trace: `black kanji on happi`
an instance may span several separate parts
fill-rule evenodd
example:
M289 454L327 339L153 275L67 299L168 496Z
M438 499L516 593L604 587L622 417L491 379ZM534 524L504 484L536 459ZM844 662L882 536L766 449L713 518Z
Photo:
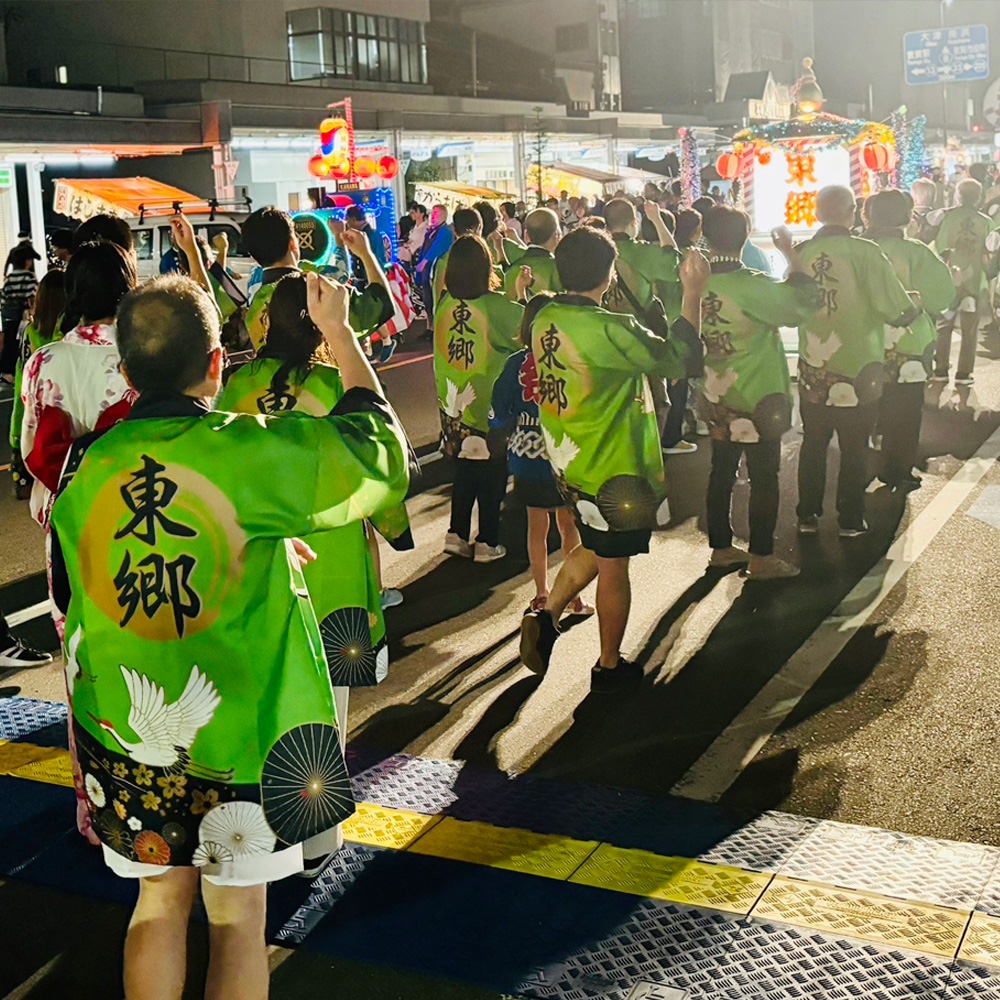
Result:
M449 329L451 336L448 343L448 362L454 367L462 367L467 370L475 364L475 343L474 339L475 332L468 323L472 313L465 301L459 301L453 312L454 323Z
M834 261L825 253L820 253L811 265L813 276L823 292L824 300L824 308L828 317L838 310L837 297L838 289L830 286L838 284L839 280L831 273Z
M172 608L175 627L179 637L184 635L186 619L196 618L201 612L203 602L191 584L191 575L197 564L194 556L183 553L171 559L156 551L134 561L132 552L126 551L113 581L118 591L118 603L124 612L119 624L124 628L140 609L147 619L151 619L165 607ZM199 534L196 530L169 517L165 512L177 495L178 485L164 474L167 468L147 455L142 455L142 468L132 473L132 479L119 490L131 517L114 536L117 541L130 536L151 547L157 544L158 531L176 538L192 538Z
M567 382L565 377L558 375L559 371L566 371L566 365L560 362L557 356L561 343L557 328L553 325L542 334L539 343L541 353L537 360L538 372L537 392L539 404L553 406L559 414L568 407Z

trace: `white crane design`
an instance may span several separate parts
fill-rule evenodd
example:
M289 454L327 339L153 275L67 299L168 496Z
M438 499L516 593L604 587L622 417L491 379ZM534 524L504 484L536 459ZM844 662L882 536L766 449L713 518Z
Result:
M138 738L138 742L130 742L118 733L111 722L91 716L100 727L112 735L133 761L155 767L172 768L177 765L186 770L190 764L189 750L199 731L210 722L221 700L214 684L194 665L184 690L176 702L167 703L163 688L137 672L120 665L130 699L129 726Z

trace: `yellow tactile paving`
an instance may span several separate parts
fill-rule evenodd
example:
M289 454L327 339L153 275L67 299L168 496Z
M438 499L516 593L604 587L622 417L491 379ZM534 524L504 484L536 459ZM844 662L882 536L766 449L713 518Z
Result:
M977 912L973 914L957 957L962 960L993 966L1000 966L1000 918Z
M409 846L429 828L440 822L440 817L426 815L359 802L356 813L343 823L343 832L346 840L384 848L403 850Z
M690 905L703 906L740 915L748 913L771 880L773 876L676 857L665 857L639 850L618 848L602 843L569 881Z
M500 828L487 824L446 818L410 847L410 852L461 861L561 880L567 879L598 847L597 841L580 841L560 836L546 835L518 829Z
M10 772L11 776L47 783L70 787L74 785L71 761L69 753L63 749L37 748L43 751L41 755Z
M423 814L361 802L344 827L345 839L353 842L473 863L732 913L777 922L949 958L955 956L969 962L1000 966L1000 918L826 885L598 843ZM67 750L0 740L0 775L71 786L73 779Z
M937 906L777 876L753 910L753 919L776 921L944 957L954 957L968 920L969 913Z
M12 774L26 764L40 759L55 752L66 754L66 751L54 751L50 748L41 747L28 743L1 741L0 746L0 774Z

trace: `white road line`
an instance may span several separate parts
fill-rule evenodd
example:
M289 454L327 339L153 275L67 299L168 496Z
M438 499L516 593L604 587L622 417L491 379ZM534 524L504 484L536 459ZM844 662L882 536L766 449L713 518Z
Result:
M718 801L745 769L850 640L868 620L953 515L1000 456L1000 429L996 430L894 542L882 559L857 583L836 608L751 701L672 789L672 793L703 801Z
M9 627L14 627L36 618L49 614L51 608L49 598L45 600L29 607L11 613L6 616Z

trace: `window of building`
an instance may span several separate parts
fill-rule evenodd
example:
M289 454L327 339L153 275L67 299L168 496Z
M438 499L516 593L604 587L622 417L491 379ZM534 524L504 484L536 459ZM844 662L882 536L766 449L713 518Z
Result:
M417 21L322 8L310 8L289 12L287 16L290 75L293 81L331 77L337 77L376 82L392 82L425 84L427 80L426 49L423 24Z
M782 35L778 32L762 29L757 32L756 38L759 54L762 59L774 61L779 61L783 58L784 48Z
M590 43L589 24L584 22L574 24L557 26L555 30L555 50L565 52L586 50Z

